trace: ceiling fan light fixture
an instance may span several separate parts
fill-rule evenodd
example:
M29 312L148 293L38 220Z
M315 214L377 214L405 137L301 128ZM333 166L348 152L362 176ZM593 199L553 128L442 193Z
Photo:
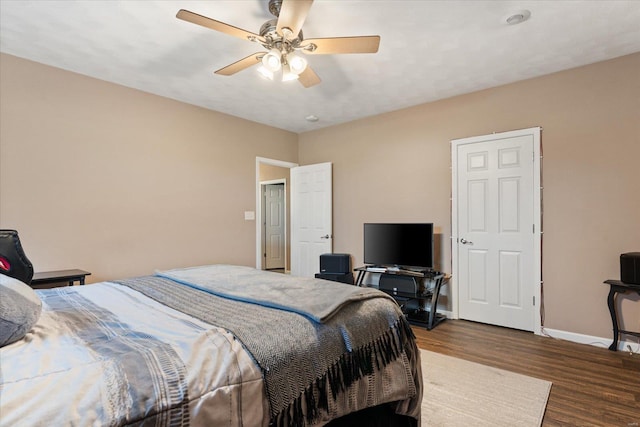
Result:
M277 71L281 68L281 54L279 50L273 47L268 53L264 55L262 59L262 63L265 68L273 73Z
M289 64L284 64L282 68L282 80L283 82L297 80L299 77L297 73L294 72L293 73Z
M287 63L289 64L291 72L298 75L302 73L306 69L307 65L306 59L300 56L290 53L287 57Z
M271 80L275 79L274 78L274 73L263 66L259 66L261 67L258 67L257 71L260 75L266 79Z

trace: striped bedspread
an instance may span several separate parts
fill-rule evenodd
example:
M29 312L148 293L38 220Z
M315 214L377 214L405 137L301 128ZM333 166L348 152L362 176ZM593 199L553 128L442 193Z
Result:
M397 309L385 298L369 298L346 305L338 311L348 317L334 316L324 326L300 314L220 297L164 277L149 276L115 283L105 283L38 291L43 303L43 314L32 332L23 340L0 349L0 426L102 425L215 426L320 425L349 412L387 402L395 402L396 411L419 419L421 393L419 363L414 353L415 343L407 337L400 318L389 314ZM372 313L382 308L384 327L370 328L364 335L355 331L375 317ZM385 330L379 337L370 335L374 329ZM292 331L304 332L297 338ZM315 352L323 357L308 357ZM334 359L322 360L328 354Z

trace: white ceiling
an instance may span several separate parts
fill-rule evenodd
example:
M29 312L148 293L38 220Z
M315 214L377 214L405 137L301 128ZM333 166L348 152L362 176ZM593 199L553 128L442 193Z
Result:
M152 1L114 0L46 1L0 0L0 50L6 53L298 133L576 67L640 51L640 1L563 1L533 1L315 0L303 28L305 38L368 35L381 35L380 49L377 54L315 55L306 57L323 82L306 90L300 83L267 81L259 77L254 66L230 77L214 75L213 71L263 49L259 45L177 19L174 15L183 8L258 34L262 22L272 18L267 9L268 0ZM531 19L519 25L506 25L506 17L523 8L531 11ZM305 121L310 113L320 118L315 124Z

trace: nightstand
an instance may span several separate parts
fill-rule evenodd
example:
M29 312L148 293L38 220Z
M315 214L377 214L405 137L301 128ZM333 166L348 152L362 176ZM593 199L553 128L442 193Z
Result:
M57 284L57 286L65 286L61 283L65 283L71 287L76 281L81 285L85 285L85 277L92 274L91 273L83 270L75 269L65 270L42 272L35 273L30 284L31 286L52 285Z

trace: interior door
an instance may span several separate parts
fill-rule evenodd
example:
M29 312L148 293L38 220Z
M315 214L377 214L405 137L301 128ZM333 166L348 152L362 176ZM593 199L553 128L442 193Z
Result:
M454 182L454 235L453 244L454 274L457 279L459 317L465 319L530 331L537 330L540 274L539 261L540 213L539 194L539 164L536 157L536 137L539 148L539 128L524 130L453 141L452 149L455 161Z
M295 167L291 169L291 274L297 276L312 277L319 272L319 255L332 252L332 163L322 163L313 165Z
M264 208L265 210L264 221L265 226L264 251L265 258L264 263L264 269L285 269L285 203L284 184L268 184L264 186Z

